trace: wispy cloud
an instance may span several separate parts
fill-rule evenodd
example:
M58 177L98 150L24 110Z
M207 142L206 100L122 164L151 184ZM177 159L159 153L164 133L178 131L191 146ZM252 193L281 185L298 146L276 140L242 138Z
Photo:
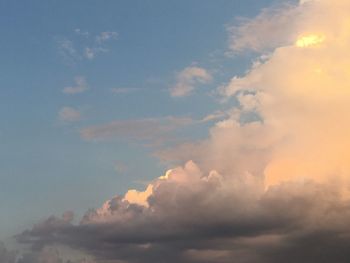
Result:
M89 37L90 35L90 34L88 31L84 31L79 28L77 28L73 31L77 34L85 37Z
M117 39L118 35L118 33L114 31L104 31L106 32L101 32L100 34L95 37L96 38L96 42L100 44L102 44L102 43L113 39Z
M107 53L109 51L108 42L112 41L117 39L119 33L112 31L107 31L99 33L96 35L91 34L90 32L82 30L78 28L74 30L75 35L70 38L64 37L57 41L59 50L59 52L65 60L69 63L75 63L84 59L93 60L99 55L103 53Z
M295 33L295 29L299 21L300 16L303 14L298 6L287 4L284 4L271 8L264 9L256 18L242 18L238 19L239 23L227 27L229 34L230 48L232 53L236 53L248 50L252 50L258 52L262 52L274 49L274 48L288 44L293 42L296 36Z
M62 107L58 114L58 119L63 122L75 122L80 120L81 118L81 113L76 109L71 107L65 106L66 107Z
M80 58L80 54L79 53L74 46L73 42L71 40L64 38L58 41L58 47L60 55L61 55L66 62L71 63L72 63Z
M187 96L191 94L198 84L204 84L209 83L212 79L212 77L210 73L205 69L200 67L194 66L190 67L188 67L183 70L177 74L176 78L177 80L176 84L170 89L170 93L172 97L182 97Z
M190 118L181 118L168 116L170 117L129 120L119 120L104 124L85 128L80 131L81 137L86 140L125 140L156 144L162 143L168 139L174 131L188 125L192 124L193 120Z
M88 85L86 81L85 77L81 76L77 76L76 78L75 76L75 86L70 86L64 87L62 92L66 94L72 95L85 92L87 89L88 91Z

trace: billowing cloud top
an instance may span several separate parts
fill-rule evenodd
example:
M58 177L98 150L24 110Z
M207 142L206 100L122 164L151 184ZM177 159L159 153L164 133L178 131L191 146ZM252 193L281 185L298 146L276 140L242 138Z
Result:
M315 1L302 1L298 6L287 6L270 11L266 10L254 20L246 20L238 27L232 28L231 49L236 52L248 47L257 51L272 49L271 53L260 58L244 77L234 76L230 83L220 89L221 95L227 99L235 96L241 105L229 111L227 119L219 122L211 129L209 138L199 143L183 145L163 152L163 157L183 161L185 165L171 170L148 185L144 191L129 190L124 196L116 196L97 209L87 212L79 224L73 224L69 215L62 218L52 217L17 236L19 242L32 244L34 249L39 249L48 245L61 244L93 255L97 262L128 262L132 263L153 262L236 262L240 263L307 262L349 262L350 226L349 186L350 170L350 103L350 2L343 0L319 0ZM243 114L255 114L255 121L242 121ZM209 79L204 72L197 69L195 77ZM266 32L260 35L255 32Z

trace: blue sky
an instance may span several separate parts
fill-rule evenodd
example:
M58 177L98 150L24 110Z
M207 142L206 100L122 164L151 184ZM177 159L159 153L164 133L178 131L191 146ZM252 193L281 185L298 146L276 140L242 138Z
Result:
M155 138L145 138L138 133L131 136L125 132L103 140L82 138L80 130L119 121L119 126L128 121L143 120L168 123L168 118L187 118L191 120L199 120L216 111L226 108L215 95L215 90L233 76L245 72L252 59L252 55L228 57L228 36L227 27L235 23L237 17L254 17L262 8L272 5L271 0L258 0L235 1L229 0L153 1L26 1L0 0L0 7L0 139L1 143L0 152L0 239L17 233L50 214L60 214L69 209L81 214L90 208L98 207L105 200L130 188L142 188L144 183L155 177L162 175L169 164L161 161L153 155L158 150L177 141L196 140L207 137L209 122L191 125L182 124L171 132L171 140L154 145ZM178 75L189 66L204 69L211 76L210 80L202 76L194 80L196 88L189 96L173 97L169 91L182 78ZM80 87L83 91L70 94L63 90L68 87Z

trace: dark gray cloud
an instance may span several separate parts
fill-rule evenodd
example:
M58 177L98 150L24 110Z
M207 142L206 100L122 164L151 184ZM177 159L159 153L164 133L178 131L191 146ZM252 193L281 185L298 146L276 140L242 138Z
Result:
M122 196L117 196L106 202L101 208L87 212L78 225L72 224L70 215L61 218L51 217L16 237L19 242L32 244L34 250L38 251L48 245L60 244L82 251L95 257L97 262L124 262L137 263L160 262L217 262L262 262L292 262L330 262L334 258L339 262L345 262L349 257L348 246L350 239L350 228L346 223L350 218L349 205L342 199L338 190L333 186L318 184L313 182L305 183L287 183L272 187L267 191L263 191L260 179L252 177L234 179L214 173L203 175L194 163L189 163L183 168L178 168L169 173L166 178L159 178L152 183L153 191L147 200L148 207L127 200Z

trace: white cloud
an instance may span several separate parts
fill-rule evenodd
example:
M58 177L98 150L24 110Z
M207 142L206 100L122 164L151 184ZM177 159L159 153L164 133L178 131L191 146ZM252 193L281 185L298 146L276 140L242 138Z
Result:
M81 113L77 110L71 107L66 106L61 109L58 114L58 118L60 121L67 122L75 122L80 120L81 118Z
M75 76L75 86L71 86L65 87L64 86L63 93L72 95L75 94L82 93L89 89L88 88L87 81L86 83L85 77L81 76L77 76L76 78Z
M177 74L177 82L170 90L170 92L171 96L176 97L182 97L187 96L195 89L198 84L204 84L208 83L212 80L212 76L211 75L206 69L195 66L191 67L188 67L183 70Z
M262 52L293 42L296 36L295 28L296 28L299 22L299 17L303 14L299 7L284 4L275 8L264 9L257 17L251 19L249 18L241 18L239 25L228 26L227 29L229 33L230 41L230 48L233 53L241 52L247 50L253 50L258 52Z
M96 42L100 44L107 41L114 39L116 39L118 37L118 33L114 31L104 31L106 32L101 32L100 34L96 36Z

